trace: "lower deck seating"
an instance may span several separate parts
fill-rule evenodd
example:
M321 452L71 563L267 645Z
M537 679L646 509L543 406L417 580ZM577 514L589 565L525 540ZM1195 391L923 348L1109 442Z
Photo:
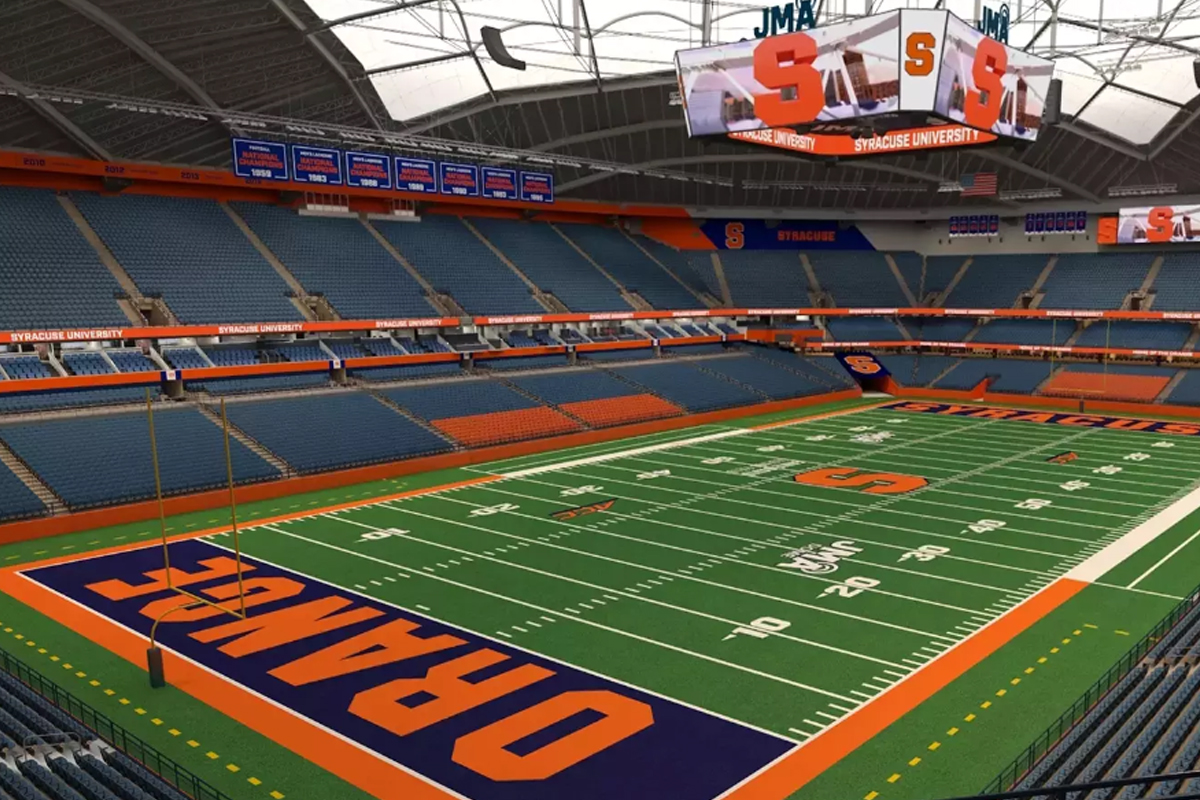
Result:
M512 383L525 392L536 396L594 427L605 427L678 415L684 413L682 409L652 394L641 393L641 390L604 372L596 370L578 370L571 373L558 372L510 379Z
M1193 368L1186 371L1182 379L1172 390L1165 400L1168 404L1191 405L1200 405L1200 369Z
M113 406L140 403L144 405L148 389L152 399L157 400L161 394L157 384L141 387L123 387L0 395L0 414L13 414L99 406Z
M386 406L368 394L356 392L338 392L277 399L247 401L229 404L226 409L230 422L301 473L306 473L404 459L451 450L447 442Z
M123 412L110 414L4 423L0 424L0 439L73 509L148 499L155 495L146 413ZM219 487L227 480L224 444L220 428L193 408L161 409L154 416L164 494L175 494ZM276 469L235 439L230 443L235 480L240 483L279 477Z
M106 353L121 373L155 371L159 369L157 364L139 350L110 350Z
M579 424L554 409L545 406L498 381L475 380L458 382L449 387L437 384L380 390L381 394L393 402L429 422L440 431L467 446L480 446L539 437L579 430Z
M634 361L654 358L654 351L647 341L647 347L642 347L614 350L579 352L576 356L586 361L603 362Z
M835 341L900 341L905 338L900 329L900 322L881 318L848 318L828 318L827 323L827 329Z
M189 369L207 368L211 366L197 349L192 347L184 348L170 348L162 350L162 355L165 361L173 368L178 370Z
M441 363L421 364L390 367L358 369L350 370L349 376L367 382L378 382L408 380L435 377L443 377L460 376L465 374L457 361L449 363Z
M718 375L754 390L774 400L781 400L817 394L823 391L824 387L795 372L748 355L738 355L730 357L704 360L694 364L702 369Z
M577 431L582 427L570 418L551 408L541 406L533 408L466 416L451 417L435 420L431 423L440 431L469 447L478 447L556 435Z
M677 416L684 413L682 408L652 394L636 394L618 398L588 400L562 404L560 408L572 416L581 420L592 427L599 428Z
M42 503L10 469L0 463L0 522L37 516L45 513L46 509Z
M60 360L71 375L82 376L113 374L113 369L101 354L93 352L81 353L64 353Z
M946 342L963 342L977 323L974 319L946 318L936 319L927 319L917 318L905 320L905 326L915 340Z
M1024 394L1031 394L1050 374L1054 364L1047 361L1028 361L1024 360L976 358L963 360L948 373L939 378L933 385L936 389L971 390L986 377L994 378L986 389L990 392Z
M567 366L567 357L564 353L539 356L520 356L479 359L474 363L474 367L494 370L517 370L550 368Z
M754 357L770 361L789 370L799 373L821 387L823 391L835 391L852 388L855 383L833 357L812 357L802 356L790 351L775 348L749 347L745 350Z
M1039 345L1063 345L1075 331L1076 323L1072 320L1061 321L1057 320L1025 320L995 319L981 327L972 341L981 343Z
M618 367L610 370L623 379L644 387L649 391L691 412L704 412L739 405L747 405L762 402L765 397L749 389L703 371L693 365L699 362L683 362L663 363L659 362L642 365Z
M1042 390L1041 394L1062 396L1135 402L1154 402L1178 370L1167 367L1111 365L1106 369L1100 365L1080 364L1070 364L1054 375Z
M1146 323L1117 321L1111 322L1100 320L1087 327L1074 342L1076 346L1142 349L1181 350L1193 331L1189 323L1168 323L1162 322Z
M57 375L48 364L43 362L36 356L17 356L15 357L0 358L0 370L7 374L8 378L16 380L27 379L37 379L54 377Z
M319 373L211 380L185 384L188 391L203 391L215 396L221 396L322 387L331 385L329 376L325 371Z

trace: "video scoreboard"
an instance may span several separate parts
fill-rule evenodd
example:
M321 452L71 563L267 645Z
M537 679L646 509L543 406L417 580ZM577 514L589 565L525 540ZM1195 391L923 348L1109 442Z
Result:
M677 75L690 137L718 136L818 155L849 155L983 144L1004 137L1033 141L1037 139L1054 63L995 41L945 10L905 9L837 24L755 40L676 52ZM875 135L860 135L865 126Z

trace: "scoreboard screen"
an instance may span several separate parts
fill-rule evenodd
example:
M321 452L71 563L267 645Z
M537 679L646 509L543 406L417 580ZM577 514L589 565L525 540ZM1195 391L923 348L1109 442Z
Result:
M1119 220L1115 244L1195 243L1200 241L1200 206L1163 206L1136 208L1121 208L1119 215Z
M1054 63L997 43L944 10L901 10L818 28L754 40L676 52L676 66L689 134L694 137L721 135L752 141L757 133L772 129L790 129L803 134L825 125L869 120L876 129L913 129L944 121L992 135L1036 140Z

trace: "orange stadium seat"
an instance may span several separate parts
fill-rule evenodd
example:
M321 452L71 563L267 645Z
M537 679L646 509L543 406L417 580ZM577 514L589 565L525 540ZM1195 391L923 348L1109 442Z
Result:
M582 429L579 424L557 411L547 407L532 408L434 420L431 424L444 433L467 446L482 446L542 437L576 431Z
M1113 373L1065 371L1054 376L1043 390L1042 394L1051 395L1140 402L1152 402L1162 391L1171 379L1167 376L1159 375L1133 375Z
M683 409L652 394L642 394L629 396L573 402L559 406L565 411L594 427L605 427L678 415L684 413Z

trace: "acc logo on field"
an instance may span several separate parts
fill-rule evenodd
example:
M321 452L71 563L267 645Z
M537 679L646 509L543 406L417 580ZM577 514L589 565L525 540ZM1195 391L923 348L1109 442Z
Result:
M828 574L836 571L840 560L863 551L851 541L838 541L828 545L810 544L785 553L783 557L791 560L777 565L781 568L795 569L806 574Z
M856 489L869 494L895 494L909 492L928 485L928 480L922 477L896 473L866 472L850 467L831 467L817 469L795 475L793 480L804 485L834 488Z

